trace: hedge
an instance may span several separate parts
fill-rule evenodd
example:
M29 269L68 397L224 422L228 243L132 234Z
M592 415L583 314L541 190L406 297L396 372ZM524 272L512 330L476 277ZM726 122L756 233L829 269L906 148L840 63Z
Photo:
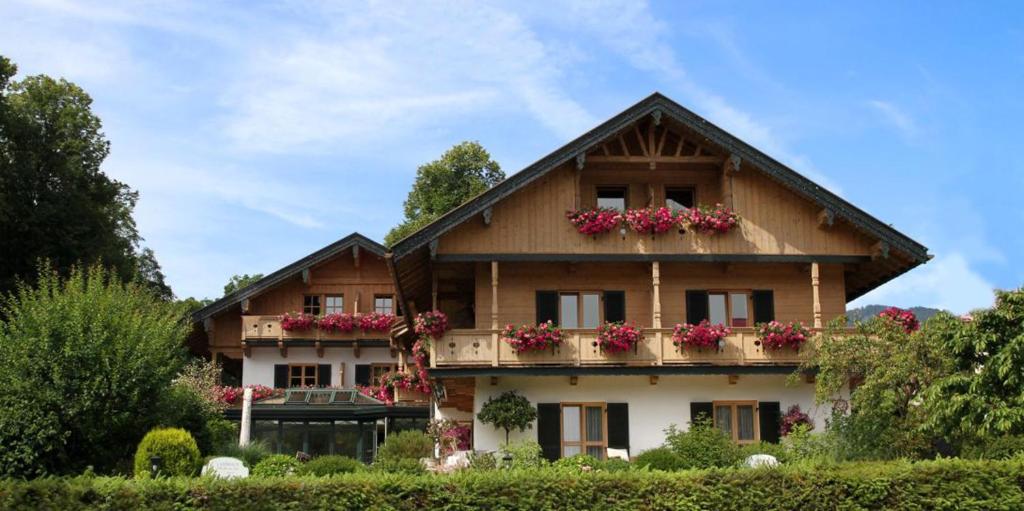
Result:
M447 476L362 473L322 478L300 477L230 480L203 478L179 478L148 480L91 477L47 478L28 481L0 480L0 509L116 509L120 510L243 509L365 509L410 510L442 508L450 510L617 509L641 510L656 509L801 509L805 510L870 509L922 510L1024 509L1024 466L1018 461L985 461L943 460L917 463L904 462L851 464L828 468L724 469L670 473L637 471L580 473L554 469L468 472Z

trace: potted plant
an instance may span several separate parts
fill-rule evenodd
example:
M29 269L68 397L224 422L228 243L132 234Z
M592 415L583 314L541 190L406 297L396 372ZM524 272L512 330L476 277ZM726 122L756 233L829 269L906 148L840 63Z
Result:
M346 333L352 332L356 326L356 322L354 316L349 313L331 313L323 316L317 320L317 328L325 332Z
M703 205L686 210L683 216L683 220L689 227L702 234L725 234L738 225L739 217L732 209L726 207L721 204L716 204L713 208Z
M316 319L313 315L304 313L296 313L285 313L282 317L280 322L282 330L287 331L304 331L312 329L315 323Z
M537 411L527 398L514 391L507 391L496 397L490 397L483 405L477 416L481 423L493 425L494 427L504 429L506 438L506 444L508 446L510 431L514 429L522 431L532 427L532 423L537 417Z
M523 325L517 328L511 324L507 325L500 336L518 353L522 353L534 351L541 351L558 346L562 341L562 331L550 321L536 325Z
M370 313L357 315L356 322L361 330L368 332L374 331L379 332L388 332L395 320L395 315L388 313L372 312Z
M414 330L417 335L439 338L448 330L448 321L447 317L443 312L437 311L429 311L418 314L414 321Z
M719 350L724 347L724 338L731 334L731 329L721 324L712 324L706 319L695 325L689 323L676 325L672 335L672 342L678 348L688 347L701 349L706 348L711 348Z
M611 354L620 353L636 349L637 344L643 339L642 329L631 324L626 324L622 322L606 322L599 330L597 340L598 346L603 352Z
M665 207L655 208L647 208L633 209L627 210L624 216L625 221L633 231L642 234L649 234L653 235L667 232L681 225L685 217L685 212Z
M809 330L799 321L788 323L784 323L774 320L767 323L761 323L757 325L757 332L758 342L767 350L780 350L786 348L790 348L796 351L810 338L811 334Z
M609 208L595 208L586 210L577 210L567 211L566 216L579 233L594 236L612 231L619 226L623 219L621 211Z

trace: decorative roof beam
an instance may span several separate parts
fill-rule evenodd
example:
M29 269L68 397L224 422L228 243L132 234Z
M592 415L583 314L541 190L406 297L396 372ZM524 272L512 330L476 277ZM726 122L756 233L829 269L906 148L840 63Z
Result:
M354 267L358 269L360 266L360 249L358 245L354 245L352 248L352 252L354 263Z
M889 258L890 251L890 247L888 243L883 241L880 241L872 246L871 252L871 256L872 260L885 259Z
M311 273L309 268L305 268L301 270L302 279L303 283L308 285L309 283L310 285L311 277Z
M835 212L827 208L820 211L817 216L819 228L825 229L829 228L833 226L835 221Z
M493 213L493 207L487 207L482 213L483 222L485 226L490 226L491 224Z

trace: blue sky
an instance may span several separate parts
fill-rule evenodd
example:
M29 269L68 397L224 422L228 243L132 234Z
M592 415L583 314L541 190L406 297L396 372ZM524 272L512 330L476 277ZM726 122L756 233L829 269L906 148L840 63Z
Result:
M6 0L0 4L0 52L16 61L22 73L60 75L83 86L92 96L113 150L104 170L141 192L136 217L146 245L153 248L178 296L216 297L232 273L270 272L354 230L378 239L397 221L416 168L461 140L480 140L509 175L657 89L930 247L934 260L855 302L937 306L960 312L992 303L991 289L1018 287L1022 282L1024 159L1020 150L1024 108L1024 9L1012 3L883 2L615 2L342 2L170 2L134 3Z

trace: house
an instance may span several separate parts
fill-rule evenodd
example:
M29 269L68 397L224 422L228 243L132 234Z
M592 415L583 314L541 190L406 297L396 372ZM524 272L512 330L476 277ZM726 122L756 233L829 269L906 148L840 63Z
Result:
M756 327L774 321L817 329L845 313L846 303L930 259L927 248L657 92L395 244L390 250L355 233L195 313L213 357L241 368L241 383L289 388L282 397L254 404L254 435L274 442L279 451L351 452L350 442L327 440L369 434L356 448L365 460L387 429L421 426L428 415L468 425L474 449L497 450L505 434L476 419L485 402L507 391L517 391L537 407L539 417L532 428L511 438L538 440L549 459L585 452L603 458L611 448L633 455L663 443L664 429L673 424L683 428L702 413L739 443L779 440L779 418L793 404L810 413L819 430L832 410L814 403L813 374L787 381L814 346L813 339L778 349ZM293 311L322 316L338 312L395 313L390 331L337 333L329 328L287 329ZM402 390L392 406L349 392L358 385L371 385L388 371L412 372L422 364L433 385L430 394ZM537 350L517 350L514 327L535 328L549 323L560 339ZM432 337L416 335L412 319L433 310L445 313L449 329ZM675 325L703 325L704 345L696 346Z
M429 411L425 403L404 403L394 407L356 391L357 387L378 385L382 375L397 371L403 357L390 343L391 329L402 324L401 310L396 307L394 288L385 263L385 247L356 232L202 308L193 315L210 356L222 364L227 373L235 372L236 382L245 386L262 386L280 390L274 396L254 402L252 436L267 441L277 453L343 454L368 461L372 460L376 445L383 440L386 431L425 427ZM312 325L288 325L284 315L297 319L328 318L338 321L334 328L317 328ZM240 410L234 407L227 412L229 418L240 419ZM367 321L366 329L355 323L361 318Z
M532 429L512 435L512 439L537 439L549 459L584 452L603 458L608 448L622 449L633 455L661 444L668 425L684 427L701 412L739 442L778 441L780 416L793 404L810 413L819 431L832 410L814 403L813 374L792 385L786 380L815 343L807 342L798 349L771 349L759 338L755 325L771 321L800 322L816 330L845 313L846 303L930 259L925 247L657 92L397 243L386 256L395 280L395 292L409 316L436 309L448 315L451 329L430 343L429 372L440 390L433 414L471 426L473 448L494 450L504 441L504 433L475 419L484 402L514 389L538 407L538 420ZM667 207L671 211L720 204L718 212L661 232L637 232L624 221L574 225L565 212L603 207L618 210ZM563 330L560 345L519 353L501 333L507 325L537 325L550 320ZM674 325L705 321L732 328L714 347L697 348L673 344ZM643 339L623 353L601 348L598 328L620 320L642 329ZM729 209L739 215L734 227L699 229L700 220L727 218ZM415 335L408 327L396 330L396 340L408 347Z

